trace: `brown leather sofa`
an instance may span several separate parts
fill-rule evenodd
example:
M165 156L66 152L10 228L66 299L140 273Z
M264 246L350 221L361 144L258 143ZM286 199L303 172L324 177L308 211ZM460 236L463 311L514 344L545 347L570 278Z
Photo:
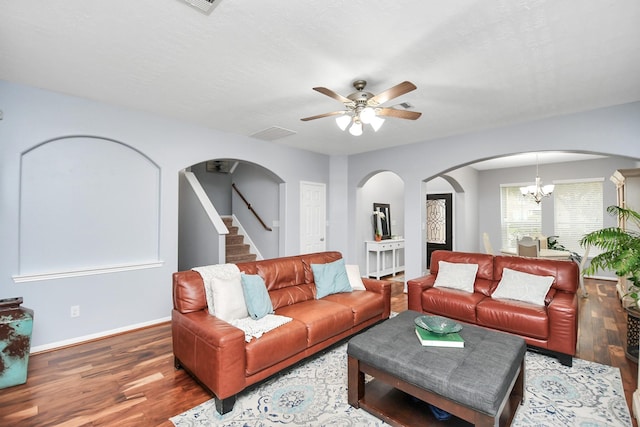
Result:
M555 356L564 365L571 366L577 343L578 313L578 301L576 293L579 281L579 269L576 263L571 261L511 256L495 256L487 254L444 251L434 251L431 259L429 275L408 281L408 309L443 316L465 322L518 335L525 339L527 346ZM551 276L555 278L545 298L543 306L507 299L490 298L501 280L504 268L542 276ZM452 263L478 264L473 293L444 287L433 287L441 260Z
M343 258L339 252L324 252L313 254L294 256L236 264L245 274L259 274L264 280L276 315L288 316L293 320L247 343L243 331L208 313L203 280L198 272L192 270L173 273L172 337L176 368L182 367L215 396L217 412L224 414L233 408L236 394L251 385L361 330L390 317L390 283L366 278L361 279L367 289L328 295L316 300L316 289L311 265L331 262Z

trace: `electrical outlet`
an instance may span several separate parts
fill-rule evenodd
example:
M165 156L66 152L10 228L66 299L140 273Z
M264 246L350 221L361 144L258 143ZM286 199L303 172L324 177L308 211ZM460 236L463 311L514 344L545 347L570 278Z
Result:
M75 305L70 307L70 314L72 318L75 317L79 317L80 315L80 307L79 305Z

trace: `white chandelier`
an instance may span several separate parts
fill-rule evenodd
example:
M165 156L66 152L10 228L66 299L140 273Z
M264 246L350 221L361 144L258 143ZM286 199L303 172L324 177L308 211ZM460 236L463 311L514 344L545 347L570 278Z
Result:
M359 106L352 111L346 111L340 116L336 118L336 122L339 128L344 131L349 127L349 133L354 136L360 136L363 132L363 124L369 124L376 133L380 129L385 120L377 115L376 110L371 107L365 107Z
M554 185L552 184L543 186L540 178L538 172L538 158L536 154L536 172L535 185L532 185L524 187L520 187L520 190L523 196L531 196L535 201L538 205L542 200L543 198L551 195L554 189Z

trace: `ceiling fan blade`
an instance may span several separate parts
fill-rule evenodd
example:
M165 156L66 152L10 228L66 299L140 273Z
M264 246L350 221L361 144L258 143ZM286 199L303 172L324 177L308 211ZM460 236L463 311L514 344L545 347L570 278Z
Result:
M408 81L405 81L401 83L376 95L370 99L369 98L368 104L373 106L382 104L389 100L405 94L418 88L412 83Z
M404 119L415 120L419 118L422 113L413 111L400 110L391 108L379 108L381 109L376 109L377 115Z
M345 113L344 109L343 111L336 111L308 117L300 119L302 120L300 121L308 121L330 116L341 115Z
M312 89L323 94L339 101L339 102L346 103L352 103L353 101L341 95L340 95L329 89L324 87L315 87Z

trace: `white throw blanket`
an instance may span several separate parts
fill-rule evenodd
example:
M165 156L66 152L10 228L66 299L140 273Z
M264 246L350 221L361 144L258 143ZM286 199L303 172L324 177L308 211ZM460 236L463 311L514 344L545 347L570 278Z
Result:
M293 319L285 316L271 314L267 314L265 317L255 320L250 317L234 320L230 322L232 325L242 330L245 334L245 341L250 342L252 338L260 338L265 333L289 322Z

